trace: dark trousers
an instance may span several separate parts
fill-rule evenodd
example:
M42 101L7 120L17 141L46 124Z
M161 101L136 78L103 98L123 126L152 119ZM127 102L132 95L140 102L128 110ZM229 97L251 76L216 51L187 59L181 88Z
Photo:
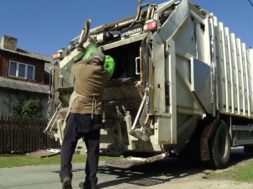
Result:
M64 134L64 138L63 143L61 149L61 166L60 175L61 181L66 177L72 177L72 165L71 163L73 154L77 145L77 141L81 138L83 138L86 145L87 151L87 157L85 171L86 174L85 181L86 188L94 187L97 183L97 177L96 177L98 165L99 155L99 148L100 132L102 117L101 115L94 115L93 120L90 114L82 114L70 113L67 119L67 123Z

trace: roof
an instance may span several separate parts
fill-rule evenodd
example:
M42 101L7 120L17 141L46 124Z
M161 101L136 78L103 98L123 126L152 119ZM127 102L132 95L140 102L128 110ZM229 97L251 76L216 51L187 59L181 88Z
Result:
M32 52L17 48L17 50L16 51L3 48L0 47L0 51L3 51L16 54L23 56L30 57L28 58L33 58L39 60L41 60L45 62L52 62L52 58L51 58L47 56Z
M17 90L30 92L41 93L48 94L49 92L49 86L47 85L45 85L33 83L17 80L12 79L3 77L0 77L0 88L5 88Z

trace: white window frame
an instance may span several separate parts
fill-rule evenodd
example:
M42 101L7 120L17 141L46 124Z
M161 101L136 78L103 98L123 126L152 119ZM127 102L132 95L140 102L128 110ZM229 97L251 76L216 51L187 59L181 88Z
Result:
M28 69L29 67L33 67L33 72L32 75L33 73L32 78L31 80L35 80L35 66L33 65L28 64L30 65L28 65L27 63L26 70L26 79L28 79Z
M13 77L20 78L28 80L28 69L29 65L31 67L33 67L33 72L32 79L30 81L36 80L35 79L35 66L30 64L27 64L11 60L9 62L8 76ZM20 65L24 65L25 67L25 77L23 77L19 76L19 67ZM11 74L11 69L10 71L11 67L11 63L16 63L17 65L16 71L15 75Z

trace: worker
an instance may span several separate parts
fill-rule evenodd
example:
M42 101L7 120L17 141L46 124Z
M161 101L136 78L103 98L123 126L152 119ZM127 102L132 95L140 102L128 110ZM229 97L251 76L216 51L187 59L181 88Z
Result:
M72 165L71 163L73 154L77 145L77 141L82 137L84 141L87 149L87 157L85 170L86 176L84 180L83 188L88 189L95 189L98 181L96 176L97 172L99 157L99 151L100 131L102 120L102 96L106 82L109 78L108 71L104 67L104 63L105 55L101 51L97 51L92 57L87 60L83 60L73 65L72 70L75 78L74 89L72 96L72 102L70 105L69 111L70 111L66 120L67 124L64 133L64 138L61 150L61 161L60 178L62 182L62 189L72 189Z

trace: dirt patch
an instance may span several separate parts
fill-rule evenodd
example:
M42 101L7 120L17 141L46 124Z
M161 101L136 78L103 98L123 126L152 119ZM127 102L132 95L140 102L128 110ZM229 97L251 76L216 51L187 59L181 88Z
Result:
M239 162L238 162L230 166L226 169L220 170L205 170L199 173L190 176L174 179L159 185L151 187L153 188L151 189L173 188L180 189L253 189L253 177L251 182L245 181L235 181L234 178L235 174L240 174L240 170L245 167L250 166L252 166L253 162L253 159L250 159Z
M248 159L237 163L228 167L227 169L219 170L208 170L203 172L203 174L202 179L198 181L199 185L198 189L203 187L200 185L206 186L206 188L214 189L218 188L227 189L225 188L232 189L236 188L245 189L253 189L253 178L249 181L235 181L235 179L236 175L241 173L241 170L248 167L248 166L252 166L253 162L253 159Z
M195 174L195 175L182 178L175 179L156 186L149 187L147 188L158 189L168 188L185 189L253 189L253 182L242 182L234 181L227 178L230 178L227 173L224 176L222 171L209 171L209 170L201 173ZM228 169L223 172L225 172L229 172L229 169Z
M198 179L194 180L192 179L190 180L180 180L180 182L178 182L174 181L169 183L165 183L161 185L152 187L153 189L160 188L158 189L167 188L186 189L251 189L253 188L253 184L251 183L243 183L227 180L204 180Z

